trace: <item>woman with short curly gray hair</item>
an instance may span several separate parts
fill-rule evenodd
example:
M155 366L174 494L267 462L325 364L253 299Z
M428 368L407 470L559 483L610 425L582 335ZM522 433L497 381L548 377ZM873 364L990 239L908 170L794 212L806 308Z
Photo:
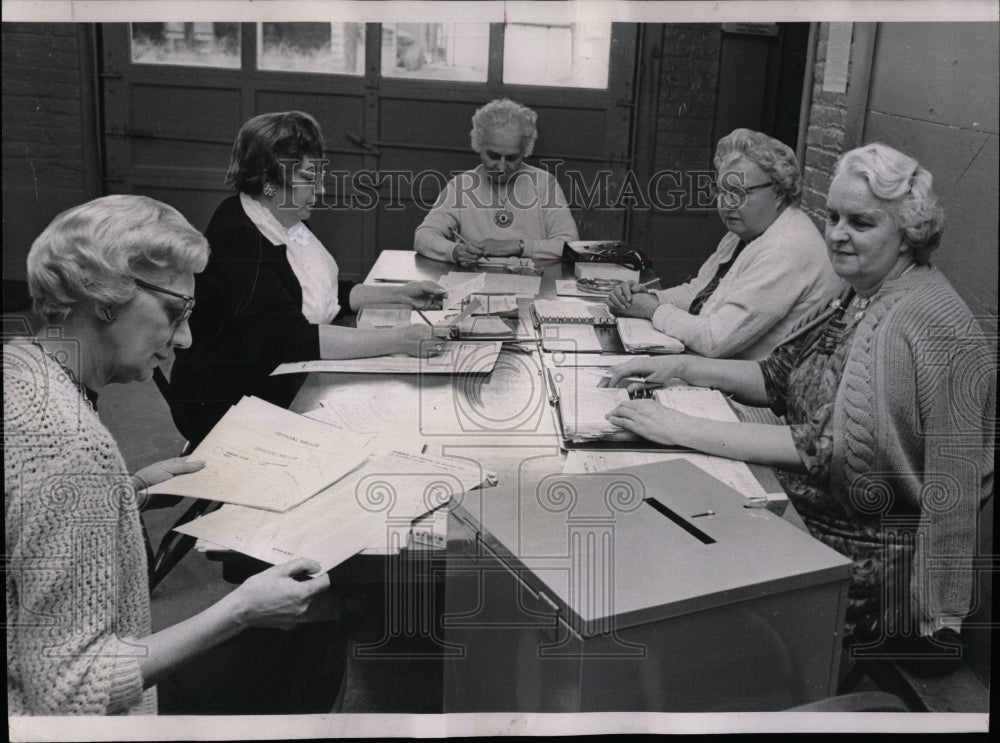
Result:
M680 340L692 351L715 358L765 358L805 313L836 293L839 283L825 254L822 237L809 217L797 206L802 187L797 158L788 146L763 133L739 128L719 140L714 159L716 174L714 189L718 214L728 231L693 280L663 291L651 291L637 282L622 284L609 295L608 304L614 314L649 318L657 329Z
M801 175L796 155L790 147L776 139L763 133L743 128L738 128L718 141L713 162L717 171L724 174L731 165L742 159L755 163L773 184L776 194L787 203L798 204L801 194Z
M147 558L138 512L139 491L175 476L204 466L178 457L151 465L130 476L115 440L96 413L97 394L106 384L150 380L156 367L168 361L174 350L192 343L188 318L194 303L195 272L204 269L209 253L207 241L172 207L142 196L116 195L99 198L58 215L33 243L28 256L28 282L36 307L51 324L36 336L3 344L6 557L18 569L7 572L7 700L11 715L157 714L157 686L194 657L237 636L246 627L293 627L316 594L329 588L328 576L307 577L321 566L302 558L268 570L228 594L212 607L171 627L152 633Z
M471 147L480 157L481 165L458 175L448 183L415 233L415 251L428 257L470 266L493 257L515 257L551 261L561 259L564 242L578 239L578 231L561 188L550 172L524 163L524 158L532 154L538 134L536 112L509 99L496 99L479 108L472 117Z
M197 273L204 269L209 255L207 241L177 210L168 205L144 196L110 194L58 215L36 240L28 258L28 282L36 311L51 323L64 320L73 308L83 302L113 308L127 303L139 288L136 283L136 275L150 277L165 271Z
M472 118L473 127L470 133L472 150L478 154L482 153L487 138L493 133L502 131L511 133L520 138L522 156L529 156L533 153L537 135L537 113L531 109L508 99L498 99L488 103L477 110Z

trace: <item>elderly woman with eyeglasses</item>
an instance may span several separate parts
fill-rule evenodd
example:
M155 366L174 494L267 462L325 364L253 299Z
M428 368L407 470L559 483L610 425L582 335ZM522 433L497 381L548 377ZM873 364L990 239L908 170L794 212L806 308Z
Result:
M248 627L291 627L318 593L329 588L328 576L307 577L320 566L301 558L260 573L203 612L152 634L147 562L138 512L137 491L175 475L200 469L201 464L169 459L129 475L118 446L96 413L97 394L106 384L149 381L155 368L192 340L187 320L194 302L195 273L203 269L209 254L207 241L174 208L142 196L118 195L99 198L58 215L34 242L28 255L28 281L35 308L49 323L36 337L7 342L3 349L7 672L8 713L14 715L157 714L156 684L200 653L229 640Z
M650 290L636 281L619 285L606 300L615 315L652 319L655 328L682 341L688 350L708 357L758 359L765 358L781 339L814 305L830 298L839 284L825 254L823 239L809 217L797 205L801 191L801 177L796 156L788 146L760 132L737 128L719 141L715 154L717 211L728 232L692 280L663 291Z
M532 154L537 136L537 112L508 99L496 99L479 108L472 117L471 146L481 159L480 165L451 179L415 233L414 246L416 252L431 258L469 266L492 257L527 257L539 262L560 260L564 242L578 239L578 232L563 192L554 177L545 170L527 164L524 159Z
M307 221L314 209L322 207L324 139L319 124L311 115L297 111L261 114L247 121L237 133L226 182L237 192L219 204L205 232L213 251L206 270L197 279L199 304L191 319L194 344L178 353L167 393L176 426L192 444L198 443L228 410L244 396L252 395L287 408L303 379L296 375L269 376L279 364L299 361L369 357L389 354L430 355L440 349L426 323L388 329L362 329L332 324L346 306L356 310L376 303L396 303L423 309L434 307L445 290L433 282L412 282L399 286L373 286L341 281L335 258L310 230Z
M846 607L846 632L849 642L929 657L961 653L957 635L972 605L979 507L992 492L995 442L996 352L946 278L929 263L945 225L929 172L907 155L879 143L849 151L839 160L827 198L826 244L830 262L847 287L842 296L807 319L764 361L719 360L687 355L626 363L611 370L612 387L637 374L657 385L679 379L694 385L716 387L751 405L766 406L787 418L787 426L720 422L690 417L649 400L627 402L609 413L609 421L657 442L681 445L716 455L772 465L811 534L855 561Z

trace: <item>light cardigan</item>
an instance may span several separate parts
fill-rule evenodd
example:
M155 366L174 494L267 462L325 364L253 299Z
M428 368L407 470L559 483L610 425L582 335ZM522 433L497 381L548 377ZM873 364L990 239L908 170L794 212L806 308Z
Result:
M653 292L660 302L651 319L656 328L682 341L689 350L707 357L761 360L766 357L798 322L816 306L836 296L841 284L828 259L824 241L809 217L793 204L782 212L765 232L747 244L698 315L689 314L688 309L698 292L713 279L720 264L730 260L740 239L733 233L727 233L693 279L679 286Z
M147 562L134 491L124 461L111 435L60 366L32 344L4 344L5 548L9 568L6 577L8 715L157 714L155 687L144 691L138 660L141 650L125 638L146 637L151 631Z
M450 233L455 229L468 240L476 242L489 238L525 240L525 256L541 261L556 261L561 259L564 242L578 240L578 232L563 192L555 178L545 170L524 164L509 191L509 197L503 205L515 216L508 227L499 227L494 222L494 214L502 206L499 197L490 184L483 166L461 173L448 183L414 234L414 247L416 252L434 259L451 262L456 241Z
M970 311L938 269L917 265L905 275L884 283L858 323L834 403L831 492L849 514L876 513L894 503L919 514L916 548L911 569L910 609L924 636L946 626L956 630L969 612L975 575L971 561L977 550L979 507L993 490L996 390L995 348L991 349Z

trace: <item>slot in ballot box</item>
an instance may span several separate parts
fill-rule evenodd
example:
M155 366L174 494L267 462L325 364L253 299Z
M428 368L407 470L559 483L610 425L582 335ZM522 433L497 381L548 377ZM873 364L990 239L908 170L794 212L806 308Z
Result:
M530 476L489 491L469 491L451 509L447 544L444 640L453 651L444 658L444 712L499 711L532 712L620 711L760 711L784 709L835 694L850 561L767 509L745 508L746 498L686 461L677 460L594 474Z

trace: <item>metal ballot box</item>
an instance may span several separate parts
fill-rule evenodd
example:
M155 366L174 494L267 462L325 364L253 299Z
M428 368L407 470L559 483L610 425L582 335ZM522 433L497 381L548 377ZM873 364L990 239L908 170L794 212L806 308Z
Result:
M687 461L678 460L595 474L525 477L502 487L466 493L450 514L446 561L444 711L574 712L579 711L776 711L835 694L850 561L767 509L746 508L747 499Z

